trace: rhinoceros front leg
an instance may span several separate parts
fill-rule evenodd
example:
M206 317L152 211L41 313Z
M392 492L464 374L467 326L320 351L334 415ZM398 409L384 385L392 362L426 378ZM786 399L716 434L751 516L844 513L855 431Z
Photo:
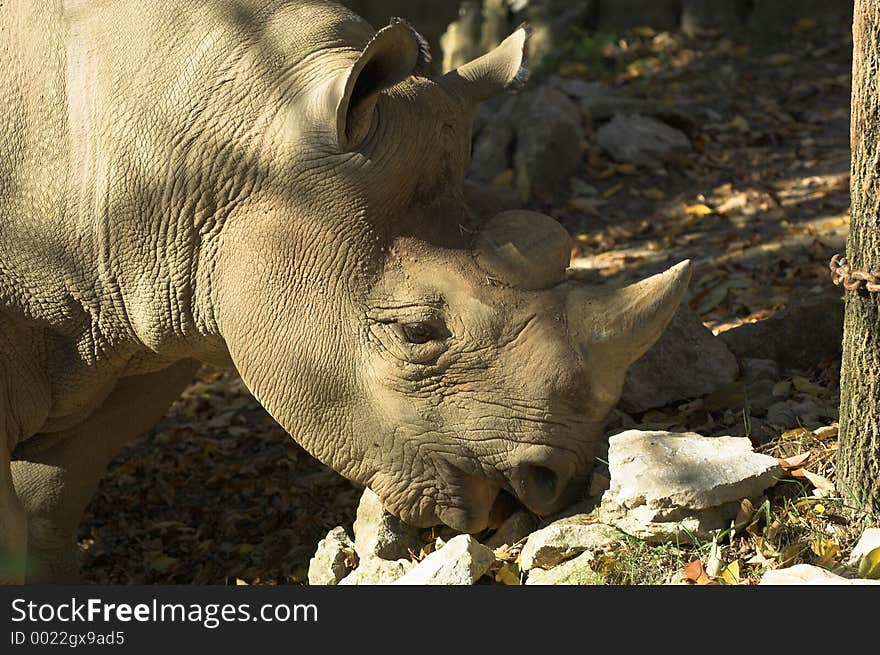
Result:
M122 379L104 403L82 424L51 437L51 445L42 449L39 445L41 439L48 443L48 435L39 436L32 441L35 447L22 449L20 457L13 461L11 467L15 490L27 515L28 533L26 582L55 583L75 582L80 578L76 536L79 522L110 460L131 440L154 425L192 379L199 365L189 359L162 371Z
M25 578L25 568L24 564L27 550L27 526L25 513L14 490L10 462L10 457L2 428L0 431L0 584L21 584Z

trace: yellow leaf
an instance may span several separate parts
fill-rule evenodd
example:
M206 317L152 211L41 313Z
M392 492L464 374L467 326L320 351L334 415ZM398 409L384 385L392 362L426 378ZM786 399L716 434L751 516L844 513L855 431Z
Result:
M777 557L778 567L783 568L796 564L803 549L802 544L795 543L785 548Z
M666 193L656 187L652 187L641 191L641 195L646 198L657 201L661 201L666 199Z
M714 580L713 580L704 572L696 581L696 585L708 585L715 584Z
M811 30L816 28L818 24L816 20L809 17L805 17L800 19L794 27L794 31L798 32L802 32Z
M248 583L241 579L237 578L236 581L236 586L250 586Z
M495 176L492 181L493 186L509 187L513 185L515 174L513 169L506 169Z
M750 127L748 121L742 116L738 115L731 119L730 121L719 126L720 129L725 130L732 130L744 133L749 131Z
M813 507L813 511L818 514L823 514L825 511L825 506L820 503L818 503Z
M726 567L721 574L720 580L723 584L730 585L738 585L740 581L740 570L739 561L735 560Z
M641 26L633 29L633 32L637 35L646 38L651 38L657 35L656 31L652 28L648 26Z
M811 382L806 378L800 376L796 376L792 380L794 388L798 391L816 396L825 394L829 391L827 389Z
M796 428L783 432L781 436L782 439L789 440L804 438L811 435L812 433L804 428Z
M520 585L520 578L518 572L518 567L514 564L505 563L495 574L495 581L500 582L506 585Z
M602 198L607 199L617 194L623 187L623 183L619 183L614 185L602 193Z
M626 163L616 165L616 172L627 175L631 175L637 173L637 168L632 164Z
M880 546L868 552L861 560L859 567L858 577L875 580L880 580Z
M703 216L713 214L714 210L704 204L696 204L692 205L686 206L685 210L688 215L692 215Z
M558 68L558 73L563 77L577 77L586 75L591 72L589 67L584 62L563 62Z
M767 60L769 64L776 66L780 66L788 64L793 62L797 59L794 55L787 53L779 53L769 57Z
M826 567L836 559L840 551L840 547L835 541L828 539L817 538L810 543L810 550L820 558L817 563L819 566Z

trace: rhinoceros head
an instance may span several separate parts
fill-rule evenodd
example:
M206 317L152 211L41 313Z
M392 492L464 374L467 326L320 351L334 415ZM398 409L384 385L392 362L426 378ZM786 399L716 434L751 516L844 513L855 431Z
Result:
M361 47L317 56L270 143L278 174L266 178L239 219L229 217L218 249L217 318L226 347L247 385L280 423L314 455L344 475L375 490L388 509L414 525L446 524L471 533L489 526L493 506L503 489L540 515L558 510L589 473L602 424L620 396L625 370L656 340L675 311L689 279L688 263L618 291L589 288L569 277L569 235L554 219L532 212L512 211L490 217L474 216L463 199L462 184L468 162L472 119L478 102L514 83L520 75L526 32L519 30L494 51L436 81L412 74L424 56L424 47L408 25L397 23L363 38Z

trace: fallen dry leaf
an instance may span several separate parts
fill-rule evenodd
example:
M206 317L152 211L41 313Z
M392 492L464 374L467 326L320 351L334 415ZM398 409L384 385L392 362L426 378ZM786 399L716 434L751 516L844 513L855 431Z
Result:
M684 574L687 579L696 583L705 573L701 560L697 559L689 563L684 566Z
M783 468L788 469L798 468L811 457L809 452L805 452L794 456L778 459L779 463Z

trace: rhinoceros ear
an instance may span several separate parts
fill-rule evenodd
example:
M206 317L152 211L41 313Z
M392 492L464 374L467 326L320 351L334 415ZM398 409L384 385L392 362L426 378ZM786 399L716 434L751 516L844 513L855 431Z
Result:
M628 366L641 357L660 336L675 313L688 286L691 274L690 261L686 260L664 272L623 288L611 291L577 287L571 290L568 300L568 319L573 338L588 354L593 353L603 362L613 360L614 364Z
M393 18L391 24L377 32L364 49L345 77L344 88L336 108L336 126L340 147L344 150L352 150L362 142L370 128L379 93L405 79L429 63L431 58L427 42L404 20Z
M523 25L490 52L446 74L439 81L450 93L476 104L507 90L518 90L528 81L528 71L525 65L525 48L529 35L529 28Z

